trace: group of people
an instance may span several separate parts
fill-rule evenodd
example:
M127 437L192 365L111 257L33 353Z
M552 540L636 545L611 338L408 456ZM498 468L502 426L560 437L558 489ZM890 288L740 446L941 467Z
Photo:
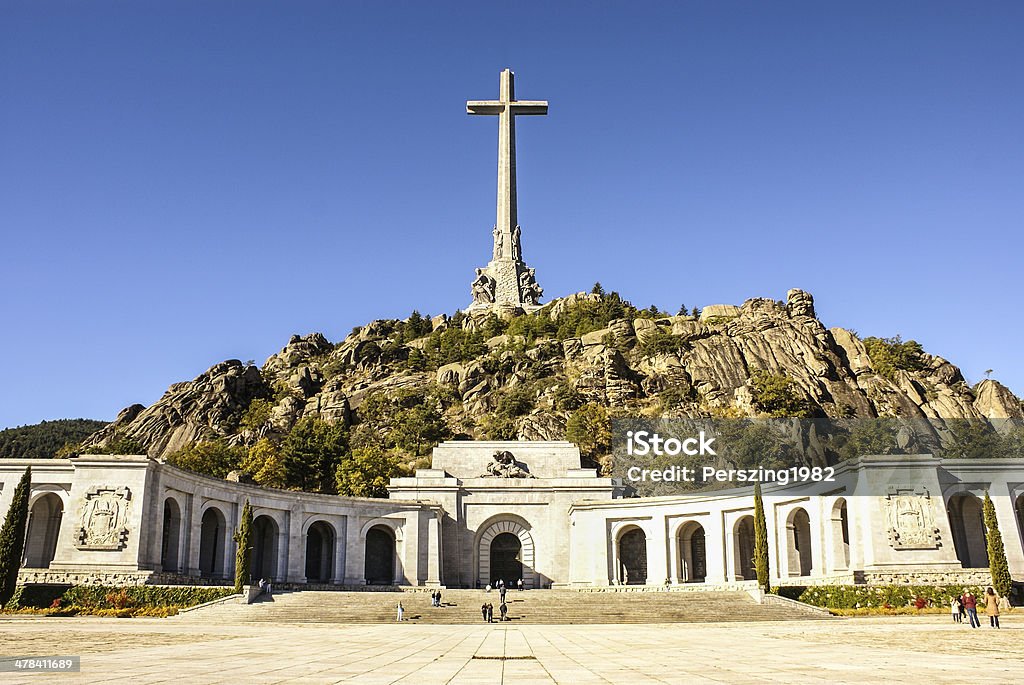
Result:
M261 590L261 592L267 594L268 596L272 596L272 585L271 581L261 578L258 583L258 585Z
M962 623L966 614L972 627L977 629L981 624L977 612L977 608L980 601L969 589L965 589L962 595L952 598L950 605L954 623ZM990 628L1000 628L999 619L1001 605L1006 601L996 593L993 587L988 587L984 595L985 611L990 620Z
M494 623L494 608L492 603L484 603L481 607L481 613L484 622L490 623ZM508 608L503 596L499 608L500 616L498 620L502 622L510 620L507 616Z
M504 600L505 592L507 588L505 581L503 579L499 579L493 586L490 583L486 585L486 591L489 592L493 589L498 589L501 594L502 600ZM523 591L524 585L522 578L517 580L516 585L518 591Z
M441 592L439 589L431 592L431 606L436 607L441 607Z

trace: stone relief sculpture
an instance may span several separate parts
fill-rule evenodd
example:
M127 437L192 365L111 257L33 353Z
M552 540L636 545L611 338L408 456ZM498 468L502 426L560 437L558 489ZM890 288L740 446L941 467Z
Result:
M886 518L888 525L888 534L890 545L895 549L934 549L939 547L940 534L934 520L933 503L927 490L921 487L907 486L889 486L886 498Z
M481 477L521 478L535 478L526 469L520 466L511 452L507 450L501 450L495 452L490 463L486 467L487 472L481 475Z
M477 268L476 271L477 276L471 285L471 292L474 304L489 304L495 302L495 283L493 279L485 273L482 268Z
M130 490L126 487L94 486L86 492L86 502L83 508L76 547L81 550L104 550L117 551L123 549L126 545L129 532L128 523L130 500Z

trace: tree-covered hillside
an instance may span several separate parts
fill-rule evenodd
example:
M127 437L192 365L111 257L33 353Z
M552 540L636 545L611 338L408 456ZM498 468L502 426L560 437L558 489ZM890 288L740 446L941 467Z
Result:
M86 419L61 419L52 421L44 421L38 424L17 427L0 431L0 458L54 458L64 445L79 443L88 436L106 426L108 422Z

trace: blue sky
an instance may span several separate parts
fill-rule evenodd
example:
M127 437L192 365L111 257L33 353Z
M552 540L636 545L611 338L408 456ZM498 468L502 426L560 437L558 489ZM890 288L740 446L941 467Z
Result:
M496 120L465 115L464 100L494 98L501 68L515 70L519 98L550 100L550 116L522 119L518 124L519 208L525 255L549 298L587 289L597 280L643 307L738 303L755 295L781 299L792 286L813 292L821 319L869 335L903 335L960 365L972 383L987 371L1024 394L1019 296L1024 176L1024 4L1018 2L516 3L172 2L94 2L3 2L0 6L0 301L2 305L0 427L67 417L111 418L128 403L152 403L173 382L189 379L226 357L262 361L295 334L321 330L334 341L370 319L455 310L468 304L473 268L487 262L494 214Z

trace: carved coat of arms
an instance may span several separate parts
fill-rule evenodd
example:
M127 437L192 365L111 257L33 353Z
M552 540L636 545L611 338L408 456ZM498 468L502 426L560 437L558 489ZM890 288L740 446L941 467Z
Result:
M890 545L895 549L934 549L939 547L940 535L939 530L935 523L933 502L927 490L921 487L903 486L889 486L886 498L886 515Z
M122 550L126 545L129 532L128 524L130 501L130 490L126 487L116 487L95 486L86 491L86 501L82 511L81 520L76 547L81 550Z

